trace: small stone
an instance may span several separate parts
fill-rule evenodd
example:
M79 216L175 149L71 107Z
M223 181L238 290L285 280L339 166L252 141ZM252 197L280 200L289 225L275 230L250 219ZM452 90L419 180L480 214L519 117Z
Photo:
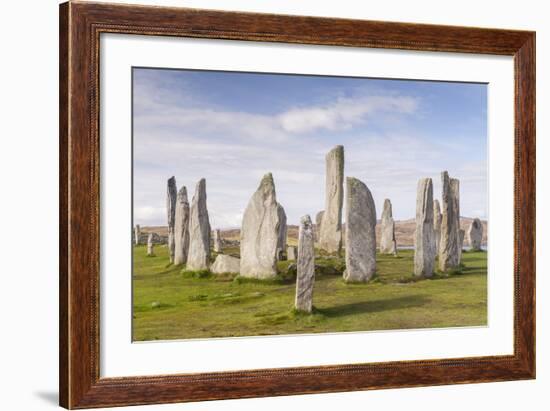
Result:
M241 259L222 254L219 254L210 268L211 272L216 274L231 273L239 273L240 269L240 260Z
M213 232L213 248L215 252L220 253L222 252L222 245L221 234L219 229L215 229Z
M168 239L169 255L170 263L174 263L175 249L175 213L177 197L177 192L176 181L174 176L173 176L167 180L167 197L166 201L167 215L168 235Z
M274 278L277 274L277 248L280 236L280 213L276 197L275 186L272 173L264 175L258 188L251 198L243 215L242 226L240 236L240 254L241 258L240 275L244 277L257 278Z
M296 260L297 254L297 247L293 246L288 246L287 249L287 260Z
M471 223L468 229L467 234L468 242L472 251L481 251L481 246L483 235L483 226L481 221L479 218L475 218Z
M392 205L390 199L385 199L384 206L381 218L381 228L380 249L380 253L385 254L396 254L395 224L394 220L392 216Z
M301 218L299 232L297 270L296 289L295 308L300 311L312 313L312 304L313 290L315 278L315 261L314 236L313 225L310 216L307 215Z
M159 301L155 301L151 303L151 307L154 309L155 308L159 308L161 307L161 303Z
M210 237L211 231L207 206L206 183L204 178L197 183L190 210L189 235L190 240L188 257L187 262L186 269L191 270L203 270L208 269L210 257Z
M416 215L415 246L414 253L414 275L417 276L431 277L433 274L436 255L433 222L434 213L433 210L433 187L431 178L424 178L418 181L417 192Z
M154 248L153 237L153 233L151 233L148 235L147 244L147 256L154 256Z
M376 221L376 213L374 201L370 192L366 185L357 178L347 177L346 182L346 228L345 232L346 254L346 269L343 275L345 282L368 282L375 275L376 269L376 235L375 231Z
M181 264L186 264L189 250L189 225L190 211L187 194L187 190L184 185L179 191L177 197L175 213L174 238L174 264L178 265Z
M330 253L340 253L342 246L342 209L344 192L343 188L344 166L344 146L338 145L331 150L326 156L325 206L321 224L319 244L320 248Z

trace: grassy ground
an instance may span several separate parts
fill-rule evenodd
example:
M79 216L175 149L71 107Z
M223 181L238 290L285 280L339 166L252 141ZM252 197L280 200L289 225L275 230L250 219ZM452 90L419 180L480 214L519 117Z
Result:
M369 284L345 284L342 280L343 259L319 258L314 291L314 314L308 315L294 312L295 274L290 262L285 261L278 263L281 274L276 280L262 281L243 279L232 275L216 276L205 273L189 273L168 263L168 249L164 246L156 246L155 257L146 257L146 246L134 247L133 306L133 336L135 341L282 334L378 330L487 325L486 252L465 252L462 259L463 265L462 272L448 275L436 274L433 279L413 281L411 273L413 268L413 250L402 250L398 257L378 255L377 278ZM239 250L224 250L228 254L236 254Z

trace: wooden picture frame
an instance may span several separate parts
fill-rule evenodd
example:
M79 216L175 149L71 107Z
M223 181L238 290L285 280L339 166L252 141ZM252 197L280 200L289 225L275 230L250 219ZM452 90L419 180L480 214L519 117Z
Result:
M331 392L528 379L535 378L535 32L308 17L213 11L179 8L70 2L60 5L60 340L60 405L67 408L83 408ZM99 55L100 33L122 33L126 34L240 40L446 52L477 53L514 56L515 81L514 276L514 355L325 366L169 375L149 377L99 378L99 255L100 251L99 190Z

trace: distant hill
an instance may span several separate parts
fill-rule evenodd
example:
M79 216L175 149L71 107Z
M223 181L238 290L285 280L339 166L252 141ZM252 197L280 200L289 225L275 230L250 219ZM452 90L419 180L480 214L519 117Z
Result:
M415 220L413 219L396 221L395 226L395 234L398 247L412 247L414 243ZM144 233L154 232L162 236L167 236L168 233L167 226L145 226L140 229ZM229 229L221 230L221 235L223 239L232 240L239 240L240 234L240 229L236 228L234 229ZM287 234L289 244L296 244L298 236L298 226L289 224ZM462 217L460 224L462 229L467 230L474 218ZM484 227L482 244L486 246L487 240L487 221L483 220L482 219L483 229ZM377 242L379 241L380 233L380 220L379 220L376 228Z

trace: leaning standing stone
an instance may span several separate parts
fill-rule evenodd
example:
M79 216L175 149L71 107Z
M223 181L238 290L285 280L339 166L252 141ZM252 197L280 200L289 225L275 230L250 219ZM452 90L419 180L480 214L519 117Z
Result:
M139 245L140 241L141 232L139 223L138 225L135 226L134 231L134 241L135 245Z
M206 182L204 178L197 183L190 210L189 236L190 240L188 258L186 268L189 270L201 270L208 269L210 256L210 239L211 231L207 207Z
M147 242L147 256L154 256L154 246L153 237L153 233L151 233L148 235Z
M189 250L189 226L190 210L188 201L187 190L184 185L179 191L177 197L175 213L174 240L174 245L175 249L174 254L174 264L186 264Z
M433 204L434 218L433 216L434 231L435 249L437 255L439 252L440 245L441 229L442 215L439 201L436 199Z
M174 263L175 247L175 213L177 197L177 190L175 177L172 176L167 182L167 198L166 202L167 212L168 236L168 243L170 263Z
M424 178L419 180L417 188L416 217L415 243L414 262L414 275L417 276L431 277L433 275L435 259L435 244L433 222L434 215L433 206L433 187L431 178Z
M329 152L326 156L326 167L325 208L321 224L319 246L326 251L330 253L340 253L342 246L342 223L343 187L344 165L344 146L338 145Z
M315 278L315 265L314 236L313 225L310 216L308 215L301 218L299 231L298 248L297 273L296 288L295 308L300 311L311 313L312 309L312 303L313 289Z
M447 171L443 171L441 176L442 178L442 214L441 231L439 255L439 269L444 272L450 269L458 267L459 263L458 254L459 240L459 226L458 191L459 185L458 180L449 178Z
M345 251L346 269L343 276L346 282L367 282L374 276L376 269L376 236L375 232L376 220L376 213L374 201L370 192L366 185L357 178L347 177L346 182L347 191L346 194L346 222L347 226L345 237L346 247Z
M272 173L264 175L258 188L251 198L244 213L242 223L240 238L240 254L241 258L240 269L240 275L244 277L259 278L271 278L277 275L277 255L280 230L280 216Z
M293 246L288 246L287 249L287 260L296 260L297 254L297 247Z
M222 245L221 234L219 229L215 229L213 232L213 247L215 252L220 253L222 252Z
M483 234L483 226L480 219L476 217L472 222L469 227L467 232L468 242L472 251L481 251L481 246Z
M392 205L390 199L385 199L384 206L381 218L381 229L380 248L380 252L384 254L396 254L395 228L395 224L394 220L392 216Z

